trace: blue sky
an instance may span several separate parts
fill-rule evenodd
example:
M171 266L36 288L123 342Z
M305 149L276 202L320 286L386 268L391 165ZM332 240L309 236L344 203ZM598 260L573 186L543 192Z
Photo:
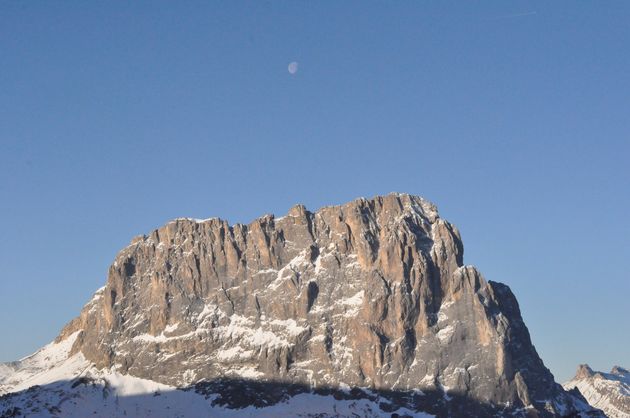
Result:
M579 362L604 370L615 364L630 366L630 331L628 308L630 289L630 163L630 2L557 2L37 2L0 2L0 226L4 236L0 243L0 362L25 356L53 338L105 281L108 264L133 236L147 232L175 217L221 217L233 222L247 222L264 213L283 214L296 202L311 208L397 191L421 195L437 204L443 216L460 227L465 245L465 262L479 267L487 279L505 282L514 290L537 349L558 380L570 378ZM291 76L286 65L299 61L299 71Z

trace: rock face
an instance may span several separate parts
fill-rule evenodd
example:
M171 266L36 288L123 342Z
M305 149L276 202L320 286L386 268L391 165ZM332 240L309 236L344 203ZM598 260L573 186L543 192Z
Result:
M495 413L519 416L567 416L578 413L581 403L561 388L538 356L521 317L517 302L507 285L486 281L474 267L463 265L463 247L458 230L439 216L436 207L422 198L400 193L323 208L313 213L298 204L285 217L264 216L247 225L231 225L217 218L203 220L179 219L136 239L118 254L109 271L107 283L58 337L57 344L75 337L69 356L80 355L97 368L178 387L195 387L197 391L210 390L217 381L252 381L352 394L358 392L392 394L396 405L444 416L488 416Z
M588 365L584 364L579 366L575 376L572 380L564 384L565 390L578 390L581 395L594 407L601 409L608 417L615 418L630 418L630 372L622 367L614 366L610 373L597 372L592 370Z

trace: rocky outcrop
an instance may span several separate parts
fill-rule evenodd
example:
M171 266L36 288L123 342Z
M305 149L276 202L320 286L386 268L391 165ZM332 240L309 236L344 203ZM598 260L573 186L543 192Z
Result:
M584 364L579 366L575 376L572 380L563 385L566 390L577 390L587 400L590 405L603 411L608 417L615 418L630 418L630 372L622 367L616 366L608 373L593 371L588 365Z
M252 382L348 393L388 393L393 403L443 416L489 416L495 414L521 416L567 416L579 412L577 402L558 385L535 351L515 298L506 285L485 280L475 268L463 264L463 245L457 228L440 217L435 206L422 198L403 194L391 194L309 212L303 205L294 206L285 217L264 216L247 225L230 225L222 219L178 219L134 240L118 254L109 271L107 283L58 337L57 343L76 337L70 354L80 355L100 369L179 387L212 388L221 382Z

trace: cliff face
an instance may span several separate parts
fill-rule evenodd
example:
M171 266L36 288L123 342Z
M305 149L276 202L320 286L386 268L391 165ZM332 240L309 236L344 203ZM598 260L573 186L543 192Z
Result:
M220 219L197 220L179 219L135 240L118 254L109 271L107 283L64 330L57 341L78 334L71 353L81 353L98 367L179 387L224 378L291 383L319 387L414 391L437 411L454 399L528 415L564 415L574 410L573 400L554 380L533 347L516 300L506 285L486 281L474 267L463 265L463 247L458 230L439 216L435 206L421 198L400 193L309 211L300 205L293 207L285 217L264 216L247 225L231 225Z

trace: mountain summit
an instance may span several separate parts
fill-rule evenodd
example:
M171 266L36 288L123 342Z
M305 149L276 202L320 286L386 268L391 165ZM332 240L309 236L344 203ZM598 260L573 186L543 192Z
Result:
M134 240L117 255L109 270L107 282L86 305L80 315L65 327L56 341L25 360L0 366L0 391L7 393L0 401L0 412L50 407L66 416L117 411L130 407L157 416L186 415L194 407L199 416L214 412L280 416L285 406L294 415L334 415L388 416L392 413L411 416L479 416L504 415L530 417L599 415L558 385L537 354L512 293L506 285L485 280L475 268L463 264L463 245L457 228L439 216L436 206L418 196L391 194L309 212L303 205L294 206L285 217L266 215L247 225L230 225L222 219L178 219Z
M606 373L592 370L588 365L584 364L579 366L574 378L563 385L566 390L576 390L593 406L600 409L610 418L630 418L630 371L618 366L613 367L610 373Z

